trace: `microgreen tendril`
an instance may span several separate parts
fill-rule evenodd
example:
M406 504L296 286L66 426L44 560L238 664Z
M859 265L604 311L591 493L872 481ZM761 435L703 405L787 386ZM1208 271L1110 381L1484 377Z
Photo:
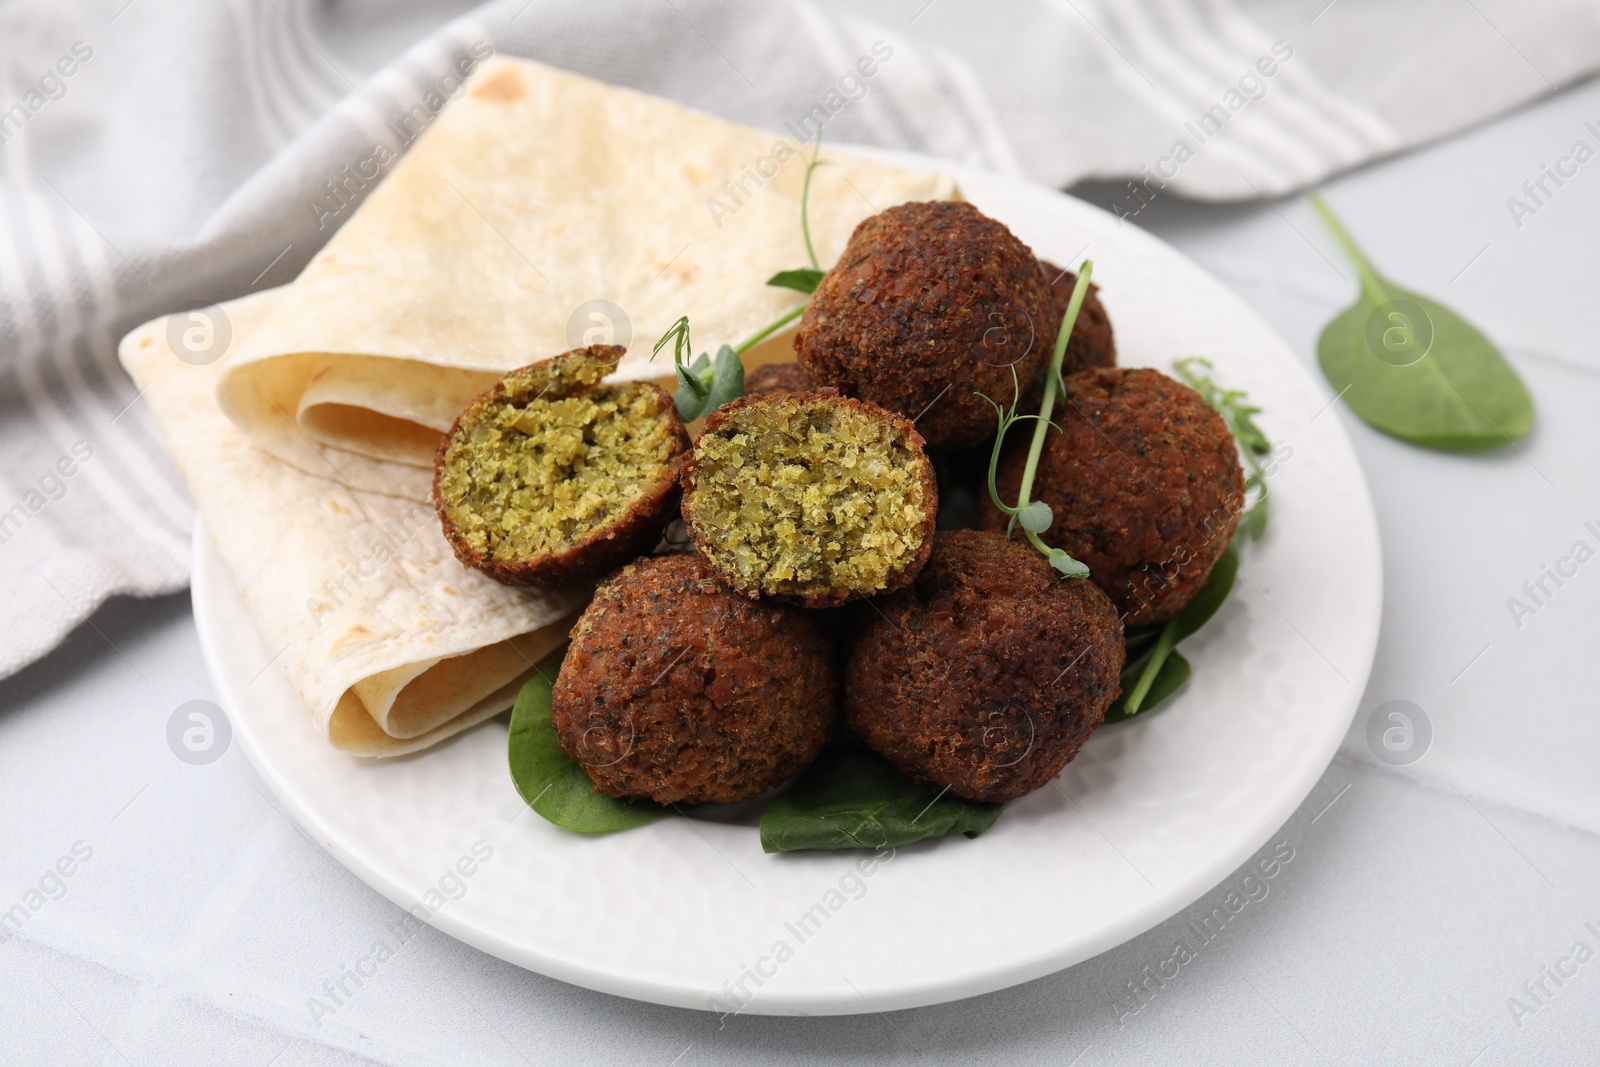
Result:
M819 124L811 158L808 162L803 181L801 208L801 227L808 258L813 269L820 270L820 264L816 255L809 227L808 208L809 192L813 173L817 168L826 165L826 161L821 161L819 157L822 140L822 128Z
M733 347L734 352L742 355L746 351L776 332L789 323L800 317L804 312L809 303L803 303L798 306L787 311Z
M675 370L680 384L672 398L682 421L689 422L744 394L745 369L732 346L721 345L714 360L708 353L702 353L690 362L686 359L692 351L689 319L683 315L655 344L652 351L652 360L671 342L673 349Z
M701 381L692 372L685 360L686 356L692 355L692 347L689 318L682 315L653 346L651 359L653 360L670 341L673 346L673 355L675 368L681 385L690 389L695 396L703 398L709 391L709 386Z
M1065 550L1047 545L1040 535L1050 527L1054 517L1047 503L1030 499L1039 461L1048 432L1058 390L1065 392L1061 369L1072 330L1087 295L1093 268L1092 261L1085 260L1082 264L1045 373L1043 397L1038 414L1017 414L1021 390L1013 367L1013 398L1009 409L1003 409L992 398L984 397L996 410L998 427L989 467L988 488L991 499L998 509L1011 518L1013 527L1020 525L1028 541L1047 558L1052 566L1066 577L1082 578L1089 575L1088 567L1068 554ZM996 482L998 464L1008 430L1021 421L1034 421L1034 431L1015 505L1008 505L1001 499Z
M786 311L735 345L721 345L714 360L706 352L694 357L688 316L680 317L653 346L651 360L671 343L679 387L673 397L681 419L690 421L743 394L745 371L740 356L802 315L823 275L814 247L809 226L809 194L813 172L828 162L819 159L822 134L820 127L805 174L800 209L800 226L810 266L777 273L766 285L794 290L806 295L808 300Z
M814 171L828 162L819 159L823 131L819 127L811 158L808 162L803 183L800 211L800 227L810 266L803 268L778 272L766 282L768 286L791 289L806 295L808 300L784 313L734 347L736 353L742 353L802 315L823 276L809 227L809 194Z

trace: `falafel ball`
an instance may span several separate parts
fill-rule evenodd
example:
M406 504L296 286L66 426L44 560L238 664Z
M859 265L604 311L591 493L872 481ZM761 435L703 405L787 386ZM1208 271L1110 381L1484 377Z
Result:
M979 802L1006 802L1033 791L1052 779L1077 753L1119 693L1124 654L1122 626L1110 601L1092 582L1059 577L1037 550L993 532L965 530L938 533L930 562L911 587L875 602L878 612L864 612L844 672L845 722L863 741L915 780L949 788L953 794Z
M640 559L604 581L578 623L552 694L552 722L563 749L583 767L598 791L613 797L671 803L732 803L752 798L794 776L814 759L826 741L836 714L834 651L805 611L782 604L752 601L729 590L701 557L682 554Z
M1062 367L1062 375L1097 367L1112 367L1116 365L1115 341L1108 313L1097 295L1099 286L1091 281L1070 336ZM1057 331L1068 309L1077 278L1074 273L1040 258L1040 266L1051 286L1055 330ZM1049 343L1054 344L1055 336L1052 332Z
M677 467L691 443L669 395L651 383L600 383L625 353L621 346L590 346L509 373L465 409L443 439L436 457L432 497L446 536L459 560L508 585L549 586L595 577L654 547L678 503Z
M1235 441L1223 419L1193 389L1152 368L1113 368L1084 371L1065 378L1067 398L1056 408L1055 423L1061 429L1049 431L1037 469L1033 496L1051 506L1054 520L1040 537L1088 565L1092 580L1112 598L1128 627L1163 621L1175 615L1203 585L1234 533L1245 498L1245 486ZM1003 500L1015 501L1026 459L1026 442L1010 449L1002 459L996 480ZM1004 531L1009 520L986 498L983 502L983 528Z
M1014 400L1017 383L1026 391L1046 361L1054 338L1051 289L1032 251L1005 226L962 201L903 203L859 223L836 266L825 274L805 311L795 342L799 363L811 380L912 418L932 449L977 445L995 432L996 416L985 396L1006 407Z
M796 361L761 365L746 375L745 395L770 395L776 393L816 392L816 388Z
M745 396L719 408L708 419L683 470L682 513L696 547L737 591L751 597L774 596L818 609L899 588L915 577L930 553L938 503L935 474L912 423L867 402L824 393L784 393L766 396Z

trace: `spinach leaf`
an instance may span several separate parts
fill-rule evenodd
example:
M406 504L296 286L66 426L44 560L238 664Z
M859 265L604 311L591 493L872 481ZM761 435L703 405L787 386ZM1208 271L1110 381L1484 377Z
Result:
M1176 641L1182 641L1196 632L1218 611L1231 592L1236 580L1240 558L1236 540L1227 546L1208 576L1207 581L1172 621L1176 628Z
M1155 676L1145 692L1141 703L1135 711L1126 710L1129 693L1138 682L1151 660L1153 650L1129 660L1121 675L1123 692L1107 711L1102 725L1121 722L1154 709L1177 691L1188 679L1191 673L1191 664L1181 653L1174 649L1169 651L1158 667Z
M1126 662L1121 675L1122 693L1107 712L1104 723L1122 721L1153 708L1172 695L1187 679L1192 671L1188 661L1176 651L1176 645L1197 631L1221 608L1235 584L1239 563L1237 541L1229 543L1208 576L1207 581L1178 614L1161 626L1143 628L1125 636Z
M511 776L518 792L534 811L555 825L583 833L600 833L632 828L671 814L670 809L656 804L618 800L597 792L584 770L561 749L551 719L552 679L556 676L565 653L565 648L540 662L533 677L521 688L512 713L508 742L508 753Z
M1530 432L1534 416L1532 400L1518 375L1489 340L1461 316L1427 297L1404 289L1379 274L1321 198L1313 194L1311 201L1358 270L1362 288L1356 302L1327 325L1318 342L1318 359L1326 378L1359 416L1379 431L1417 444L1448 451L1475 452L1512 442Z
M765 285L790 289L807 294L813 294L823 278L824 272L815 268L801 268L779 272L767 281Z
M974 838L994 824L1005 805L970 802L910 780L880 756L856 746L837 746L825 750L791 790L771 800L760 821L761 844L767 854L779 851L895 847L920 840L962 834Z

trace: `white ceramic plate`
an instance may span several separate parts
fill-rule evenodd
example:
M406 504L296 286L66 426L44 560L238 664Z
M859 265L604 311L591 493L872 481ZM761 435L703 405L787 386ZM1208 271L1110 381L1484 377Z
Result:
M1071 966L1150 929L1216 885L1270 839L1318 781L1352 719L1372 661L1380 621L1381 563L1374 513L1356 458L1335 417L1315 418L1328 398L1280 338L1223 285L1159 240L1077 200L1013 179L955 168L965 195L1062 266L1092 255L1124 364L1167 367L1185 354L1212 357L1222 383L1248 388L1269 434L1293 450L1273 476L1271 530L1263 543L1246 547L1237 591L1205 629L1184 646L1195 672L1181 695L1152 715L1099 731L1055 783L1013 804L985 836L921 843L862 869L863 853L763 855L753 826L675 818L623 833L589 839L557 829L525 809L508 779L503 718L416 757L376 763L339 754L322 738L270 656L208 535L197 530L192 593L203 651L248 758L307 832L372 887L452 936L508 961L581 986L669 1005L778 1014L840 1014L913 1007L985 993Z

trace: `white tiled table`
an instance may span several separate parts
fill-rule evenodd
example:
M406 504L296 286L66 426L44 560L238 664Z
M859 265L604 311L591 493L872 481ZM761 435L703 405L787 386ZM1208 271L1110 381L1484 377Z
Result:
M1008 991L939 1008L837 1019L738 1019L719 1031L716 1017L597 995L513 968L428 930L410 941L340 1010L314 1026L306 1003L400 913L328 859L280 814L237 749L208 767L174 759L163 736L172 708L211 695L185 597L110 606L52 657L0 686L0 910L44 882L50 898L0 950L0 1063L213 1064L709 1064L920 1062L1010 1064L1593 1063L1600 1059L1600 958L1579 964L1572 946L1600 947L1600 562L1587 565L1518 628L1505 602L1551 563L1600 520L1600 308L1593 269L1600 230L1600 172L1585 172L1517 230L1503 201L1600 117L1600 85L1589 84L1469 135L1335 182L1327 194L1383 269L1467 313L1507 347L1538 401L1541 423L1519 452L1469 459L1422 452L1371 433L1342 409L1376 497L1386 555L1384 631L1363 711L1396 697L1421 705L1433 724L1433 746L1422 762L1397 771L1370 756L1360 724L1304 807L1273 840L1294 851L1268 889L1204 943L1188 927L1219 905L1242 872L1162 927L1081 967ZM1319 327L1354 294L1351 272L1303 201L1211 208L1157 200L1138 219L1233 284L1310 361ZM1152 980L1183 936L1194 954L1169 980Z

